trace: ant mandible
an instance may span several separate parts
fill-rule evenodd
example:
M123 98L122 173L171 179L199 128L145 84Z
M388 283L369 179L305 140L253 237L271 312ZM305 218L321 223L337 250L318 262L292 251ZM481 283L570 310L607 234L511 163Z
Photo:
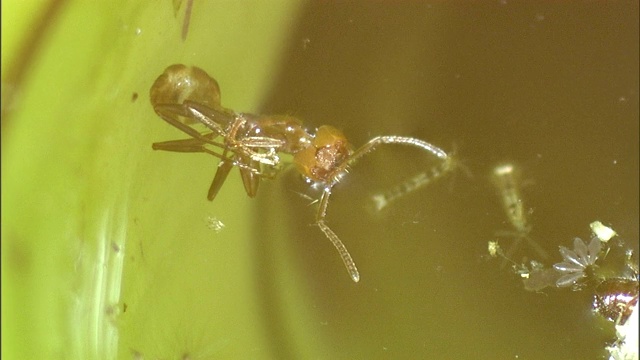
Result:
M291 154L297 169L305 178L322 190L316 217L316 224L338 251L353 282L359 282L360 275L350 254L340 239L325 221L330 196L334 187L356 161L382 144L398 144L414 146L429 153L445 163L451 160L445 151L421 139L399 136L377 136L355 150L340 130L328 125L320 126L313 135L305 129L299 119L285 115L264 116L244 113L237 113L221 106L219 84L201 68L176 64L168 67L156 80L150 90L150 101L155 111L162 119L190 136L186 139L158 142L152 145L152 149L179 152L202 152L210 154L220 159L216 173L209 189L207 198L213 201L233 166L238 167L246 193L250 197L256 196L260 178L273 178L280 168L279 153ZM191 126L200 123L208 130L200 131Z

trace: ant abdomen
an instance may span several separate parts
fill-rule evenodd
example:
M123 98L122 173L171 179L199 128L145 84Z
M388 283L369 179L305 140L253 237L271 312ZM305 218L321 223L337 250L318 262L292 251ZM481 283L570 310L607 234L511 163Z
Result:
M164 104L182 104L186 101L189 101L206 106L213 109L221 108L221 97L219 85L216 80L211 77L203 70L197 67L190 67L180 64L176 64L168 67L154 82L150 90L150 101L154 107ZM192 122L198 121L191 118Z

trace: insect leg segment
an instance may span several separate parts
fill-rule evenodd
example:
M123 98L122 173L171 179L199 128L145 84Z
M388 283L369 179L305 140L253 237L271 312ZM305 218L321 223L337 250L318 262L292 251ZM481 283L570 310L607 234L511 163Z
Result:
M213 180L208 191L207 198L210 202L214 200L226 179L230 171L233 167L233 161L226 159L222 159L219 163ZM226 156L226 150L223 154L223 156Z
M357 268L350 254L342 242L332 229L331 230L324 220L325 219L329 200L332 188L331 186L326 186L323 190L316 218L316 222L320 229L331 242L337 250L352 280L357 283L361 279Z
M446 160L449 156L445 151L425 141L416 138L397 136L379 136L372 139L364 145L357 149L350 157L348 161L348 165L352 165L354 163L361 157L375 150L380 144L402 144L417 147L430 153L442 160Z
M434 145L425 141L416 138L397 136L380 136L374 138L354 152L349 158L348 165L355 163L359 158L372 151L382 144L398 144L414 146L431 154L443 161L441 165L426 172L420 173L409 180L395 187L388 192L381 194L377 194L372 197L377 211L381 210L392 202L430 183L437 178L447 173L454 167L452 159L445 151Z
M426 171L421 172L409 179L395 186L387 191L372 195L372 199L375 205L376 211L380 211L385 208L393 202L431 183L452 171L456 166L452 156L449 156L438 165Z
M260 163L255 160L247 160L249 164L249 168L240 168L240 172L244 187L246 192L249 197L255 197L259 186L260 174L262 174L258 171L255 171L255 169L260 169Z
M240 115L232 114L218 110L196 103L192 101L187 100L181 105L184 107L184 111L188 116L196 121L201 123L211 130L222 135L227 133L227 128L233 124L240 122L244 123L244 118Z
M153 150L158 150L176 152L205 152L204 147L204 143L202 139L198 139L188 138L190 139L173 140L153 143L152 146Z
M224 149L225 145L211 141L199 139L183 139L179 140L175 140L153 143L152 145L152 149L156 150L176 152L203 152L224 160L229 160L231 159L224 154L220 154L206 147L206 145L213 145ZM238 165L242 167L242 164ZM205 138L209 136L205 136Z
M349 151L346 139L337 129L327 126L321 126L318 131L311 147L297 153L294 159L301 172L313 180L318 181L324 185L316 220L318 226L338 251L349 274L354 282L358 282L360 277L356 266L349 252L336 234L326 225L325 220L328 204L332 189L346 172L348 167L354 164L358 159L374 150L381 144L401 144L414 146L426 151L442 160L448 160L448 155L443 150L427 142L413 138L397 136L378 136L353 152Z
M180 120L180 116L186 119L189 119L191 114L188 110L184 105L172 104L162 104L154 106L154 109L160 117L171 125L182 131L192 137L198 139L203 139L203 135L197 130L188 125L184 122Z

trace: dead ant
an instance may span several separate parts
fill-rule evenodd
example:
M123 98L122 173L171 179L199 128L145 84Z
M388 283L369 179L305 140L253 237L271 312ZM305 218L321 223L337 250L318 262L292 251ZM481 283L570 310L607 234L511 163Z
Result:
M325 222L329 200L333 188L357 160L384 144L398 144L414 146L431 154L442 161L448 161L449 157L445 151L421 139L399 136L376 136L355 151L341 131L331 126L325 125L319 127L314 134L310 134L299 119L288 115L264 116L234 112L221 106L218 82L200 68L178 64L169 66L156 80L150 90L150 101L159 116L173 126L188 134L192 138L154 143L152 149L179 152L205 152L221 159L207 196L210 201L214 199L232 167L238 167L247 194L252 198L256 195L260 179L274 177L280 168L279 153L293 155L293 162L300 173L322 191L316 216L316 224L337 249L353 281L358 283L360 275L350 254L340 239ZM206 131L198 131L192 125L200 123L206 127ZM216 148L217 152L209 147Z

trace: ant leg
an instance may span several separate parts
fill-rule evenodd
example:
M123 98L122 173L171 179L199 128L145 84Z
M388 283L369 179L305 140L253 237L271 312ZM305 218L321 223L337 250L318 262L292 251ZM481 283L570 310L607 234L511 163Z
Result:
M215 175L208 192L207 198L210 202L214 200L226 179L229 173L233 166L233 161L226 159L222 159L218 165L218 168ZM226 154L226 150L224 155Z
M504 255L507 258L511 259L521 245L523 241L526 241L533 250L537 253L540 258L544 259L548 259L549 257L548 253L530 236L528 232L516 231L517 232L509 231L499 231L495 233L495 237L502 238L512 238L513 242L509 248ZM506 265L506 261L503 261L501 268L502 268Z
M202 134L198 131L192 128L179 120L180 116L191 120L191 115L183 105L173 104L158 104L154 106L154 110L160 117L171 125L175 127L194 138L199 139L203 138Z
M449 157L445 151L427 142L413 138L397 136L380 136L373 139L358 149L345 161L333 170L333 175L326 184L322 194L316 219L317 225L338 251L349 274L354 282L358 282L360 278L359 273L351 256L346 248L339 238L329 227L324 221L332 188L339 180L338 174L342 174L346 170L348 166L352 165L361 157L376 149L380 144L401 144L415 146L432 154L442 160L447 160Z
M206 142L212 143L213 145L220 146L219 144L213 143L204 136L198 131L180 120L181 117L187 119L191 123L199 122L211 130L215 134L213 138L220 136L227 137L226 127L237 119L229 114L222 111L210 108L191 101L186 100L183 104L156 104L153 106L156 113L165 121L194 138L201 139Z
M202 152L210 154L223 160L227 160L229 159L226 155L222 155L215 152L205 147L206 144L210 144L215 142L206 142L200 139L183 139L181 140L175 140L153 143L152 148L153 150L157 150L177 152ZM221 144L216 144L222 147L224 146Z
M354 261L345 246L336 234L326 224L324 220L326 216L329 198L331 194L332 186L326 186L323 190L320 201L318 212L316 218L316 222L320 229L331 242L337 250L349 274L354 282L359 282L360 276Z
M515 238L514 236L513 242L507 251L504 255L504 259L500 267L502 269L506 266L508 261L513 262L511 263L515 262L511 259L521 244L524 237L520 236L516 236Z
M151 146L155 150L160 150L178 152L202 152L210 154L221 159L218 165L218 168L209 189L207 197L210 202L214 200L226 179L233 166L237 165L240 169L245 189L250 197L254 197L257 191L259 178L262 174L255 168L256 164L252 163L248 165L243 163L237 163L228 157L226 148L223 154L219 154L205 147L203 141L199 139L185 139L183 140L177 140L155 143Z
M255 169L260 169L260 162L255 160L251 160L248 167L239 169L245 190L248 196L253 198L257 194L260 178L261 173Z
M372 139L367 143L355 151L344 165L338 167L336 174L342 173L348 165L352 165L363 156L373 151L381 144L400 144L414 146L426 151L432 154L443 161L442 165L436 167L426 172L421 173L409 180L395 187L390 191L381 194L377 194L372 197L375 203L376 210L380 211L391 202L428 184L452 170L455 166L454 159L443 150L425 141L414 138L398 136L380 136Z
M242 116L237 115L233 115L223 111L223 108L218 109L214 109L189 100L185 100L183 105L188 117L196 120L218 134L226 134L228 126L233 123L239 123L235 126L240 126L247 122Z
M185 12L182 29L181 35L183 43L186 40L189 28L190 19L192 10L193 0L187 0L187 2Z
M509 256L513 255L522 242L523 240L527 242L532 249L543 259L548 259L549 257L548 253L527 233L520 233L516 232L515 234L512 234L512 236L515 240L512 245L507 252ZM502 232L498 232L498 235Z
M371 196L376 211L380 211L394 202L426 186L444 176L454 171L460 170L469 178L473 178L473 175L468 167L461 163L456 156L456 147L454 143L453 149L441 163L419 173L388 190L380 192Z

